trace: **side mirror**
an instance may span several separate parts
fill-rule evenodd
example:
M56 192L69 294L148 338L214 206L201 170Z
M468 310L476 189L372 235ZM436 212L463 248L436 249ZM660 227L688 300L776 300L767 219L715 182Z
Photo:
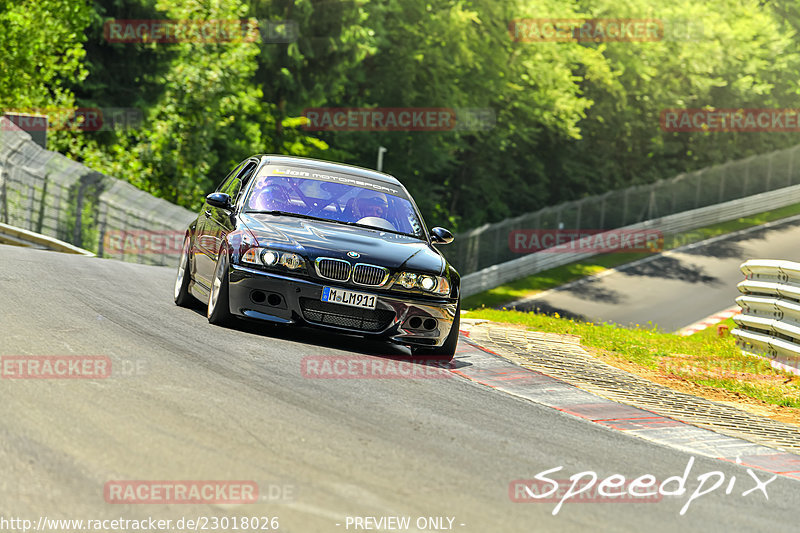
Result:
M435 227L431 229L432 242L436 244L447 244L451 243L454 239L453 234L448 230L444 228L440 227Z
M206 197L206 201L210 206L227 210L232 211L233 207L231 204L231 199L228 194L215 192L210 194Z

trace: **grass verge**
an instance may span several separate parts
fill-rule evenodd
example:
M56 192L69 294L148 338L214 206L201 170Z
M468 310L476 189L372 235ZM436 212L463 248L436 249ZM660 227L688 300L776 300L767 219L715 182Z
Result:
M731 336L717 337L715 326L691 336L684 337L660 331L648 324L631 329L605 323L601 324L523 312L504 310L482 309L467 312L466 318L486 319L495 322L522 325L535 331L579 335L583 346L605 362L663 384L714 400L737 404L744 409L743 403L762 404L779 408L766 411L779 412L777 419L800 425L800 376L773 369L768 361L741 354ZM732 321L721 322L730 325Z
M599 255L586 260L547 270L463 299L462 309L477 309L482 307L495 308L519 299L532 296L538 293L589 275L594 275L606 270L646 257L650 253L643 252L639 253L619 253ZM800 214L800 204L793 205L722 223L696 229L692 231L665 237L664 250L668 250L710 238Z

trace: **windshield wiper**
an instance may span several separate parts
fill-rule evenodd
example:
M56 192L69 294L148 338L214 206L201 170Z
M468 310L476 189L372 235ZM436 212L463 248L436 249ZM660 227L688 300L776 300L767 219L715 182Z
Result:
M253 214L267 214L275 216L287 216L291 217L307 219L330 222L334 222L329 219L296 213L277 210L247 210L246 213Z
M377 231L387 232L404 236L408 236L424 240L420 237L416 235L398 231L375 226L372 226L364 224L360 224L355 222L339 221L334 221L341 224L369 229Z

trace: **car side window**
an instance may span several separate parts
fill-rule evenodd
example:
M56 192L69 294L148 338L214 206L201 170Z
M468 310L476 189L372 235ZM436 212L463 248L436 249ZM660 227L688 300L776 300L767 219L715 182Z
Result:
M228 175L218 187L215 192L226 192L226 190L230 188L233 181L236 180L241 170L245 165L248 161L245 161L236 166Z
M237 180L239 186L235 193L229 193L232 199L232 203L236 204L246 188L245 186L252 176L257 167L257 163L253 161L249 161L245 166L237 175ZM224 193L228 191L220 191Z

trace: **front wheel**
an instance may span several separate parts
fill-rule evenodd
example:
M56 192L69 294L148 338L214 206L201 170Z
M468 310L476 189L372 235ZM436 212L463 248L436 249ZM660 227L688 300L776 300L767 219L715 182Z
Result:
M444 343L440 346L432 348L416 347L412 347L412 355L418 357L423 357L441 362L447 362L451 361L455 354L458 342L460 323L460 299L456 309L454 320L449 333Z
M189 260L190 248L190 238L188 235L184 241L174 288L174 302L179 306L184 307L188 307L195 302L194 298L189 292L189 285L191 281L191 272Z
M228 266L229 264L226 250L222 250L217 261L208 304L207 316L209 323L222 326L228 324L231 320L233 316L230 312L228 290Z

